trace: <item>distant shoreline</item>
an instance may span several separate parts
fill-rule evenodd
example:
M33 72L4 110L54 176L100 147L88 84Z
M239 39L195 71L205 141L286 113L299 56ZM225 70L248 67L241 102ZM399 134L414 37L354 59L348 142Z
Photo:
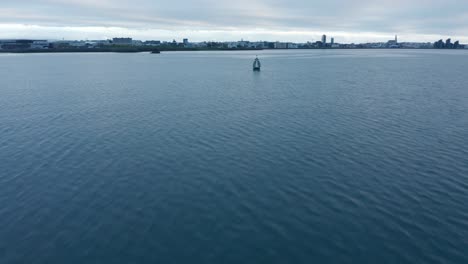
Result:
M275 50L468 50L468 49L448 49L426 48L308 48L286 49L288 48L280 49L271 49L249 48L165 48L159 49L148 47L141 48L82 48L48 49L38 49L16 50L0 50L0 54L9 53L23 54L28 53L135 53L152 52L157 53L161 52L192 51L252 51Z
M69 48L35 49L18 49L0 50L0 53L133 53L152 52L156 53L166 51L236 51L261 50L263 49L247 48L237 48L233 49L227 48L165 48L143 47L131 47L129 48Z

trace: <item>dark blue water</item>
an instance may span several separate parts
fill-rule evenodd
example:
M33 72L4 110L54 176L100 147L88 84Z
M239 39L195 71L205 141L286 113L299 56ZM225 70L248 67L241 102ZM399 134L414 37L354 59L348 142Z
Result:
M344 263L468 263L468 51L325 50L321 51L208 52L165 53L160 55L140 54L38 54L0 56L0 263ZM257 53L262 62L262 73L253 73L250 66Z

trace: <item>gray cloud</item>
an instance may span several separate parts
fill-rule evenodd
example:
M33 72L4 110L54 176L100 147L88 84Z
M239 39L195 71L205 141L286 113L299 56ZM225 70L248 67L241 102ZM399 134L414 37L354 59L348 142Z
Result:
M195 38L199 35L216 39L229 37L236 38L258 34L266 39L280 39L302 34L316 35L320 32L330 32L343 38L364 40L369 37L382 38L395 33L412 38L429 38L441 36L452 36L467 40L468 20L468 0L395 0L391 1L385 0L298 0L294 1L280 0L241 0L231 1L209 0L181 0L177 1L143 0L2 0L0 7L0 23L7 38L16 29L20 29L17 33L43 34L45 38L57 34L68 35L72 31L92 37L102 37L109 33L119 32L150 38L150 33L173 32L175 37L181 34L190 34Z

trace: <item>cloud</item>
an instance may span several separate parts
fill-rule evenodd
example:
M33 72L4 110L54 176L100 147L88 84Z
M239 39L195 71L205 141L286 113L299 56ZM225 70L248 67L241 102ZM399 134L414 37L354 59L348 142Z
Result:
M414 41L431 37L440 37L451 36L467 41L468 1L462 0L447 0L443 1L427 0L326 0L298 0L294 1L278 0L240 0L232 1L210 0L181 0L177 1L143 0L2 0L0 22L4 31L0 37L22 37L18 34L37 34L48 39L60 35L72 37L85 36L89 38L108 35L112 33L121 32L135 37L139 36L152 39L167 37L163 32L172 33L175 38L185 34L193 39L204 37L215 39L251 37L256 39L283 40L290 38L297 40L309 40L324 31L349 40L364 41L368 38L387 38L394 34L405 36ZM9 29L22 28L17 33ZM79 32L80 35L73 35L72 32Z

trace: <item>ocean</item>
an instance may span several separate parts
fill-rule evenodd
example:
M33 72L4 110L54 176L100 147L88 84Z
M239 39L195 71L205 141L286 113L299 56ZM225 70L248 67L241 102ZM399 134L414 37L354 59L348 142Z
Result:
M267 50L256 51L136 53L60 54L0 54L0 263L68 263L398 263L468 263L468 51L450 50ZM262 64L261 72L252 72L252 62L257 55Z

